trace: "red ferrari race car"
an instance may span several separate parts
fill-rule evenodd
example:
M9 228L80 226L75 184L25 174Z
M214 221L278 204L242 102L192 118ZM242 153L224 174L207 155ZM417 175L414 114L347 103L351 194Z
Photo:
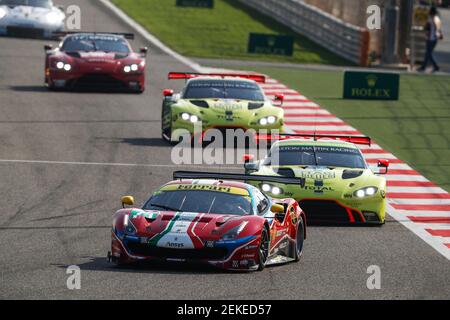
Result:
M163 261L201 263L229 270L262 270L266 265L283 263L300 260L303 250L303 244L306 237L306 219L297 202L292 199L272 199L256 188L239 180L255 179L288 184L301 184L304 180L297 178L275 177L234 174L191 172L174 172L174 179L179 179L166 184L153 193L141 208L124 208L115 213L112 230L112 251L108 253L108 260L120 265L142 261ZM122 206L135 204L132 196L122 197Z
M134 39L134 34L106 33L66 33L59 46L55 49L50 45L45 46L46 55L45 66L45 83L50 90L61 89L108 89L123 90L140 93L145 90L145 77L147 48L141 48L138 54L133 51L127 39Z

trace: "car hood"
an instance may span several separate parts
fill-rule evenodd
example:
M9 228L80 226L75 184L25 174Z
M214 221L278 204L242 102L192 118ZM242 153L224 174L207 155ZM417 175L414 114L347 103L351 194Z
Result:
M274 107L270 102L258 101L241 100L229 99L182 99L177 102L178 105L197 107L206 108L212 112L219 114L228 114L232 113L235 114L256 113L265 107Z
M219 240L224 233L246 221L250 220L252 216L221 215L217 214L208 214L185 212L180 212L160 211L136 209L132 209L125 213L129 215L129 221L133 224L137 231L136 235L145 242L153 246L172 248L185 249L202 247L206 241L210 240L215 241Z
M294 187L296 186L286 186L284 191L286 191L285 195L290 196L303 195L300 197L331 197L340 198L352 195L353 192L361 188L369 186L374 186L380 189L384 188L385 184L384 178L377 176L369 169L332 168L322 167L308 167L306 168L298 166L262 166L256 174L263 175L278 175L290 177L304 178L304 186Z
M128 54L124 54L112 52L95 51L91 52L86 52L80 51L76 53L77 55L76 57L83 60L84 62L97 64L100 63L118 63L118 59L123 59L129 57L129 55ZM69 53L66 54L70 55Z

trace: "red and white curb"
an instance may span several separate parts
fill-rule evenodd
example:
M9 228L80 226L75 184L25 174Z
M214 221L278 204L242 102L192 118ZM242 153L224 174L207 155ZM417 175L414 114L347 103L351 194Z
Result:
M450 194L427 179L408 165L375 143L371 146L360 146L361 150L369 164L376 164L378 158L389 159L391 163L386 177L388 189L388 214L412 231L444 256L450 260ZM358 135L362 133L304 96L273 79L269 78L266 84L261 85L266 95L270 97L277 93L282 93L286 96L283 107L285 111L285 123L287 131L295 133L317 134Z

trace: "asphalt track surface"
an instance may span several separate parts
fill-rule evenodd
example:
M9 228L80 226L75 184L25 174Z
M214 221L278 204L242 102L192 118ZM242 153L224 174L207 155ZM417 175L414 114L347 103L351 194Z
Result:
M416 299L450 298L450 263L427 244L390 217L384 227L310 227L302 261L281 266L266 268L263 272L233 273L181 265L164 265L118 268L107 263L105 256L110 246L110 228L113 213L119 208L121 195L133 194L139 203L144 201L155 188L171 179L171 148L160 139L161 90L167 87L179 89L182 83L170 83L166 80L168 71L188 69L153 46L148 59L147 91L143 95L96 93L49 93L43 86L44 41L0 38L0 159L57 161L61 163L0 162L0 298L37 299L208 299L335 299ZM97 1L77 1L82 9L83 30L114 31L133 31L112 15ZM69 264L81 267L81 290L68 290L66 268ZM367 267L377 265L381 270L381 290L369 290L366 285ZM144 164L148 166L110 166L103 163ZM132 45L136 48L147 44L138 37ZM63 162L95 162L99 165L73 164ZM77 3L72 0L62 4Z

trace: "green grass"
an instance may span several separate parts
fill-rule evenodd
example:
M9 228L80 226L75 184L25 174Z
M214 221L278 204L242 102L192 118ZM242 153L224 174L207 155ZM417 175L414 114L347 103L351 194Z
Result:
M389 151L410 165L429 179L450 192L450 76L435 76L401 75L400 94L400 100L387 102L347 100L342 100L343 82L343 73L331 71L313 71L293 70L277 68L256 68L256 71L268 74L292 88L297 90L365 134L370 136L385 149Z
M305 38L296 34L292 31L273 20L250 9L235 0L215 0L215 9L175 7L175 0L113 0L113 2L172 49L185 56L205 58L256 60L298 63L305 63L347 65L352 64L340 58ZM295 36L295 51L293 57L247 54L248 36L250 32L274 34L286 34Z

